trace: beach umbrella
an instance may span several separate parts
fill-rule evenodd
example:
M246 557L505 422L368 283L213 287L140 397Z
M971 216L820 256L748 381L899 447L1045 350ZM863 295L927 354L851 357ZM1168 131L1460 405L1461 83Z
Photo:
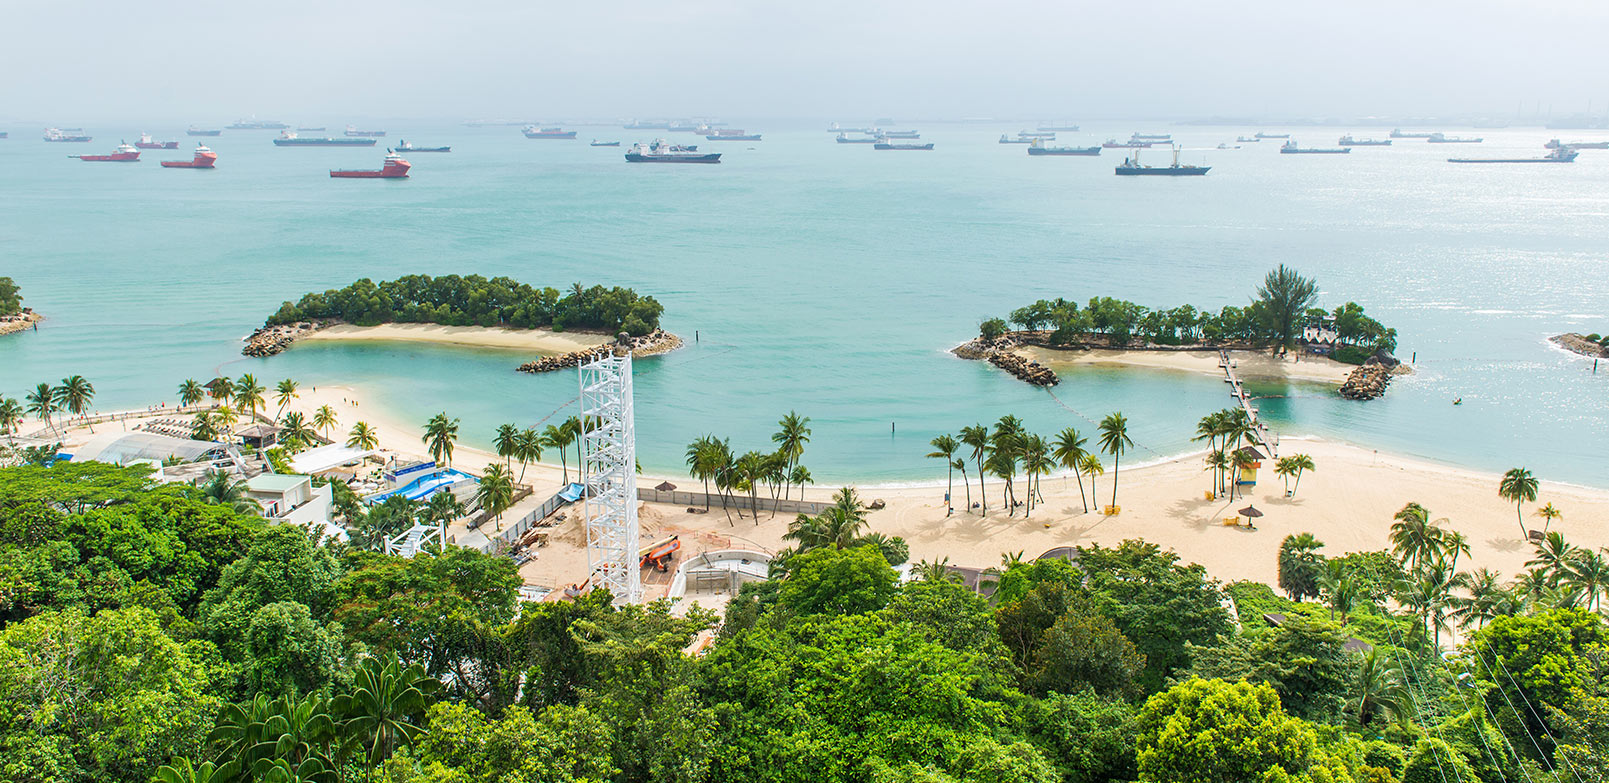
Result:
M663 492L670 491L674 491L677 487L669 481L665 481L653 487L655 490Z
M1238 514L1246 517L1250 520L1264 516L1264 513L1257 509L1256 509L1254 505L1239 510Z

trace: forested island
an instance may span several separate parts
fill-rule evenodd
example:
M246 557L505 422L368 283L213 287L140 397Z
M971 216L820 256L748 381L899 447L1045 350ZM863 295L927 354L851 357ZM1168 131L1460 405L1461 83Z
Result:
M0 336L32 328L42 317L28 308L23 307L20 289L11 277L0 276Z

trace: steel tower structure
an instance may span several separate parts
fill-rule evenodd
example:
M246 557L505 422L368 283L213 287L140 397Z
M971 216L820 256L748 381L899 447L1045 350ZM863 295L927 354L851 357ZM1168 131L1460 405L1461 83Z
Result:
M641 585L637 557L639 544L631 355L610 355L579 366L582 436L581 481L585 489L583 501L591 586L609 588L616 604L641 602Z

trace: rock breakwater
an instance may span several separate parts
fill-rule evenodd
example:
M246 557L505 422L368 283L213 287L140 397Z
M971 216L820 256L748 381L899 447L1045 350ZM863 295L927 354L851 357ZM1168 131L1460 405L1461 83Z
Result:
M1049 387L1059 384L1059 378L1053 370L1038 362L1015 352L1018 342L1010 335L989 340L980 337L962 344L952 349L952 353L963 359L984 360L1020 379L1033 385Z
M1393 368L1381 363L1368 363L1352 371L1340 387L1339 392L1344 398L1354 400L1371 400L1384 395L1393 373Z
M1567 333L1551 337L1549 340L1560 347L1578 354L1594 358L1609 357L1609 347L1592 340L1588 336L1577 333Z
M549 372L571 368L611 355L619 356L628 352L635 358L639 358L666 353L682 346L682 340L674 334L658 329L642 337L630 337L623 334L612 343L546 357L520 365L517 370L521 372L534 373Z
M246 343L241 352L244 356L260 358L273 356L283 352L298 338L335 324L339 321L327 320L325 321L306 321L283 325L267 326L258 329L246 338Z
M0 316L0 335L10 334L36 328L36 324L45 319L42 315L30 309L24 308L20 313L7 316Z

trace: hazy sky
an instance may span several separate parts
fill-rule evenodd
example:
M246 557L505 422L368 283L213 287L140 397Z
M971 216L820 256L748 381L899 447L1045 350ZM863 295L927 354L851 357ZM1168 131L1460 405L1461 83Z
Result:
M1267 115L1344 116L1478 112L1507 117L1521 104L1565 114L1609 105L1609 3L1602 0L1333 0L1063 1L830 0L641 2L637 0L435 0L236 2L0 0L0 119L72 124L123 119L215 124L249 114L305 122L371 117L498 117L539 119L672 115L824 118L1013 116L1076 119L1121 116Z

